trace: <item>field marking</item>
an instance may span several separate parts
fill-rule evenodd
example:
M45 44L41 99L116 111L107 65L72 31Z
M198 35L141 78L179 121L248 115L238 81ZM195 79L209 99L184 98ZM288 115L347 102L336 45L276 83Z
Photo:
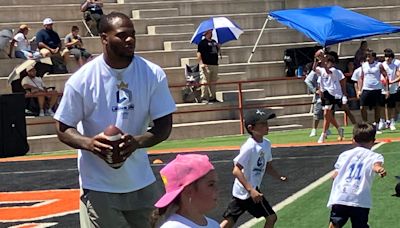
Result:
M279 203L273 206L273 211L277 212L282 209L286 206L292 203L296 200L314 189L319 186L332 177L333 170L323 176L306 187L295 193ZM238 227L242 228L250 228L259 223L266 220L263 218L252 218L252 219L243 224ZM371 150L375 150L386 143L387 142L381 142L379 143L374 145L371 149Z

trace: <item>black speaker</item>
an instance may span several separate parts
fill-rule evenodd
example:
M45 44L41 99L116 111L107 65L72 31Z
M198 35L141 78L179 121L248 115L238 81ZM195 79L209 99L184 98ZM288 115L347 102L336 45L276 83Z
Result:
M13 94L6 94L0 95L0 157L8 157L25 155L29 150L29 146L27 141L27 137L25 115L25 97L24 93L15 93Z

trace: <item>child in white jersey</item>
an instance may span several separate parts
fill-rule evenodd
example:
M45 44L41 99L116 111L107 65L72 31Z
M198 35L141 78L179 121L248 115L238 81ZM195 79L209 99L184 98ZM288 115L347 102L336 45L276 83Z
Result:
M378 126L378 130L382 130L386 127L386 123L388 123L388 127L392 130L396 130L395 123L396 114L395 110L396 106L396 102L398 98L397 93L398 87L398 83L400 79L400 72L398 66L395 62L395 57L394 52L390 49L385 49L384 52L385 61L382 64L382 65L386 72L388 78L389 86L386 85L386 83L383 83L382 93L380 103L381 108L380 111L380 116L381 118ZM385 97L388 91L390 96L387 98ZM383 76L381 76L381 80L384 79ZM382 82L386 82L385 80Z
M334 56L328 55L324 58L322 66L316 66L315 71L319 77L318 80L320 87L322 102L322 106L324 110L324 116L323 131L319 139L318 138L318 143L324 143L327 136L327 131L329 128L331 122L338 131L338 140L343 140L344 134L344 129L340 127L333 115L333 109L335 104L341 107L343 94L341 85L340 80L344 79L344 75L333 67L335 60Z
M327 207L331 207L330 221L329 228L343 227L350 217L353 227L368 227L368 216L371 205L371 189L373 180L376 172L382 177L386 176L386 172L383 166L384 159L382 155L371 151L375 141L376 129L373 125L363 122L355 125L353 129L353 142L357 147L346 151L340 154L335 165L335 170L333 176L334 179Z
M271 148L271 142L263 137L268 134L268 119L274 118L276 114L264 109L250 110L245 116L245 125L246 129L251 136L247 140L241 147L239 155L234 158L234 163L233 174L235 178L232 191L233 197L223 216L225 218L220 225L222 227L233 227L239 217L246 211L255 217L265 217L266 222L264 227L274 227L277 217L274 211L268 202L264 197L260 190L262 179L265 172L282 181L287 181L286 177L279 174L273 167L271 163L272 159Z

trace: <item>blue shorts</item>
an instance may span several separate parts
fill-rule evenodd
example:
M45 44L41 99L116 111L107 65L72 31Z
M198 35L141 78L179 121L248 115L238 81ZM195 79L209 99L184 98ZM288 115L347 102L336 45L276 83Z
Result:
M330 217L330 222L337 227L342 227L345 225L349 218L350 218L352 224L352 228L369 228L368 222L369 208L365 208L348 206L336 204L337 205L332 205L332 207Z

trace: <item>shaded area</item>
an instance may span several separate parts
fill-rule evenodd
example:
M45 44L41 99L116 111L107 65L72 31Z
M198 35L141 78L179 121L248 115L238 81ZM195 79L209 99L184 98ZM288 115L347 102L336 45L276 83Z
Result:
M273 148L274 166L279 172L289 177L289 181L285 183L271 178L271 176L266 175L263 182L261 189L269 202L274 205L280 202L291 195L305 187L323 175L332 170L338 155L345 150L349 149L352 145L329 145L331 146L277 148ZM0 163L0 176L1 182L0 191L4 192L61 189L74 189L79 188L78 179L78 175L76 159L64 159L61 160L27 161ZM198 152L209 156L216 169L219 176L220 195L219 200L218 207L208 215L218 221L222 221L222 214L231 198L231 190L234 178L231 173L233 165L232 159L237 155L238 151L217 151L215 152ZM70 215L37 221L38 222L59 222L58 227L79 227L79 214ZM150 160L160 159L165 163L170 161L177 155L173 154L165 154L161 155L151 155ZM163 165L152 165L153 169L156 174L158 184L163 188L160 178L158 174ZM241 224L250 219L251 215L245 214L239 219L238 224ZM6 224L0 224L0 227L7 227L11 225L16 225L22 223L8 223Z

